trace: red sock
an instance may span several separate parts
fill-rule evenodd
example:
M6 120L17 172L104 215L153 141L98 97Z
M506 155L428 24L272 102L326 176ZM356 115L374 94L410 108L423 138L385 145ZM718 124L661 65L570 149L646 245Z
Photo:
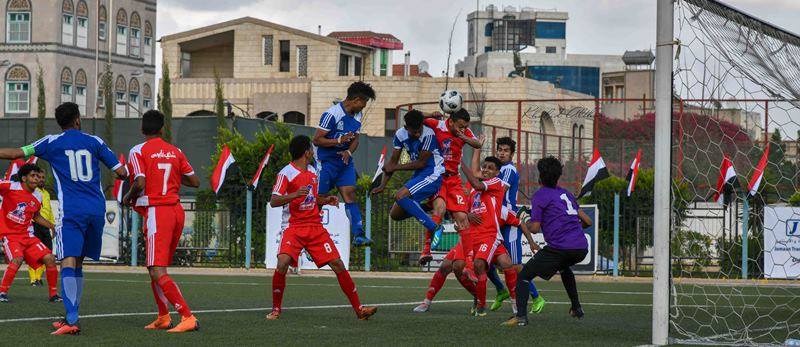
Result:
M45 272L48 285L49 295L51 297L55 296L57 293L58 271L56 266L54 264L53 266L45 267Z
M485 273L478 276L479 280L476 287L476 291L478 302L478 307L486 307L486 293L487 277Z
M178 287L170 277L169 275L164 275L158 279L157 283L164 295L167 299L183 317L188 317L193 316L181 293Z
M429 254L431 251L431 244L432 236L431 231L425 230L424 235L425 241L424 239L424 244L422 253L425 254ZM431 217L434 222L434 223L439 224L441 223L442 217L434 214Z
M467 262L472 264L473 254L473 244L472 237L471 233L469 229L465 229L458 232L459 233L461 245Z
M515 289L517 281L517 271L512 267L504 270L504 274L506 285L509 290L511 299L516 300L516 293Z
M446 274L443 274L440 270L435 272L433 277L430 283L429 288L426 294L426 300L432 301L435 296L440 290L443 286L446 280Z
M355 312L359 314L361 309L361 305L355 285L348 271L345 270L337 274L337 279L343 292L348 298Z
M164 294L161 290L159 286L156 281L151 280L151 287L158 310L158 315L161 316L169 314L169 310L167 306L168 302Z
M282 303L283 295L285 290L286 282L286 273L282 273L276 270L273 275L272 284L273 306L273 310L281 311Z
M477 294L476 289L477 291L476 285L475 283L469 280L466 276L462 274L461 276L458 276L458 280L461 285L471 294L474 296Z
M8 266L6 270L0 283L0 292L4 293L8 293L8 291L19 269L19 265L12 262Z

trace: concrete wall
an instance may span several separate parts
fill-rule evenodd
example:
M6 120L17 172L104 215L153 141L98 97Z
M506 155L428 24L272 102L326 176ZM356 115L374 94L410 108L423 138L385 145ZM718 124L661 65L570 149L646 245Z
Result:
M197 51L191 52L191 76L194 78L214 78L214 70L218 73L221 78L232 78L234 69L233 65L234 59L234 47L233 43L226 43Z

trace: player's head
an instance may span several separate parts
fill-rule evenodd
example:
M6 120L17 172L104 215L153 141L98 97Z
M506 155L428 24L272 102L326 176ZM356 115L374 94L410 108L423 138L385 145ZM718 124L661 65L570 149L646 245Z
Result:
M39 172L40 180L39 188L44 189L45 187L46 180L46 176L44 171L43 169Z
M420 111L416 110L411 110L404 115L404 128L408 131L410 138L418 138L422 135L424 115Z
M149 110L142 115L141 131L145 136L160 135L164 124L164 115L160 111L156 110Z
M510 137L502 137L497 139L496 144L496 154L503 164L511 162L516 149L516 142Z
M40 167L35 164L29 164L31 163L23 165L17 172L18 179L28 191L32 191L41 185L43 171Z
M489 179L498 176L502 165L501 161L496 157L490 156L486 157L481 165L481 172L484 179Z
M462 108L458 111L450 115L449 129L448 130L452 133L462 132L462 133L466 130L469 125L470 121L470 116L467 110Z
M376 95L374 90L371 85L357 80L348 87L346 101L348 102L348 106L351 112L356 113L361 112L366 106L368 101L375 99Z
M55 115L57 122L62 129L63 130L71 129L73 128L80 129L80 113L78 105L69 101L58 106L55 111Z
M562 165L559 160L552 156L547 157L542 159L537 163L537 167L539 172L539 181L543 186L553 188L557 186L560 177L562 173Z
M311 143L311 139L307 136L303 135L297 135L291 139L289 146L290 153L293 161L304 157L310 161L313 157L313 152Z

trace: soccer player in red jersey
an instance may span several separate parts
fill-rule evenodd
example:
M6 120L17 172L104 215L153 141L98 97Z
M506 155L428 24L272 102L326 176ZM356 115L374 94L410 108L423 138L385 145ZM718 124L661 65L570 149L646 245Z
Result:
M160 111L152 110L143 114L141 130L147 141L131 148L128 161L133 169L134 181L125 199L127 205L134 206L137 211L143 213L146 238L146 263L151 279L151 287L159 312L156 320L144 329L167 329L171 333L180 333L197 330L200 325L191 311L178 287L167 273L167 268L171 263L183 229L185 218L179 195L181 184L191 187L199 187L199 179L181 150L161 138L164 121L164 116ZM181 322L171 330L171 319L167 304L172 304L182 317Z
M52 230L56 227L40 215L41 203L41 197L35 190L41 183L43 176L43 170L34 164L25 164L18 170L17 175L19 182L0 181L0 195L3 199L0 209L0 237L2 237L4 253L9 264L0 283L0 302L8 302L8 291L23 260L31 267L37 268L43 264L46 269L46 276L48 284L50 302L60 302L61 300L56 291L58 278L58 272L52 252L37 238L31 234L33 221Z
M318 267L329 265L336 275L342 291L348 298L358 318L364 321L376 313L377 307L361 306L355 285L343 263L336 247L328 232L322 225L319 205L328 205L338 206L337 196L318 195L318 177L312 162L314 155L309 136L298 135L291 139L289 146L292 161L281 170L276 179L270 203L273 207L283 206L284 211L283 234L277 258L277 266L272 279L273 307L271 312L266 316L266 320L277 320L281 314L282 301L286 283L286 273L290 265L297 266L298 257L304 248Z
M434 130L444 162L445 172L440 190L433 201L432 219L438 224L442 221L445 211L450 212L455 224L455 228L463 241L463 250L469 259L471 255L471 242L467 217L468 203L459 171L462 158L463 146L467 144L477 149L481 149L482 141L477 138L468 127L470 120L470 115L464 108L452 114L445 120L438 120L434 114L426 117L424 124ZM431 240L431 234L426 232L425 244L419 260L420 264L424 265L432 260L431 247L435 248L441 240ZM476 282L476 278L469 267L465 269L465 274L472 280Z

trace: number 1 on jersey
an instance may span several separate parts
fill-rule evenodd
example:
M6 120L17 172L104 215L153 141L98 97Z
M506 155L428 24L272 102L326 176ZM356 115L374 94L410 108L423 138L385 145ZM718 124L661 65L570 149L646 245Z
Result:
M172 165L173 164L167 163L158 163L157 165L158 169L163 170L164 170L162 185L162 195L166 195L167 191L167 186L171 171Z
M578 211L574 208L571 201L567 195L568 194L561 194L560 197L565 203L567 207L566 211L567 215L578 215Z

